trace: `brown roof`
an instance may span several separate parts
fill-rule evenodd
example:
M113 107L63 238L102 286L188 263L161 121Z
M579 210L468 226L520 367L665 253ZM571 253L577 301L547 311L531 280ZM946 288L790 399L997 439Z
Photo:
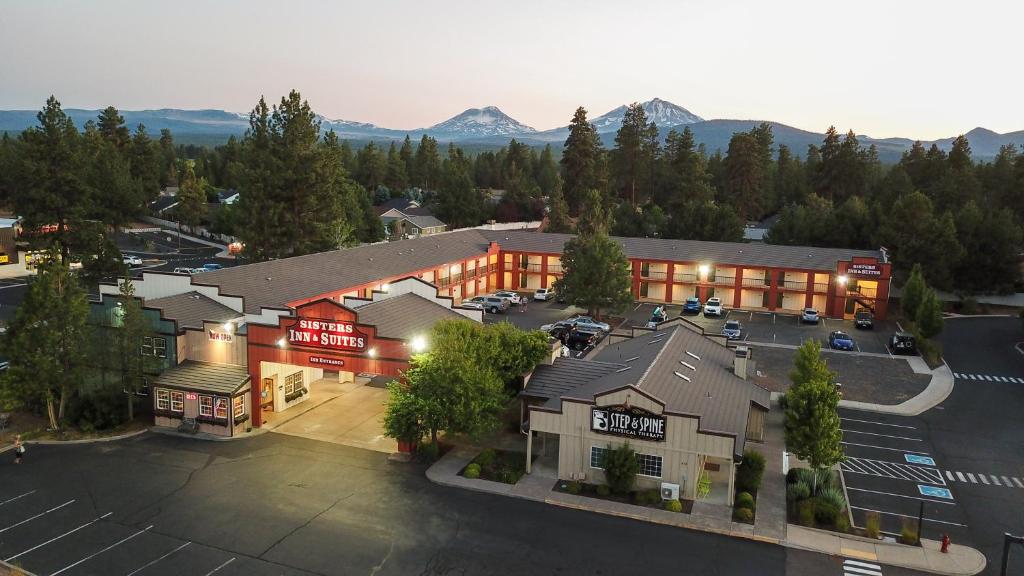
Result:
M182 363L161 373L154 384L157 387L163 387L225 395L232 395L241 389L244 385L250 381L250 376L245 366L212 363L187 360Z
M439 321L445 319L466 319L462 315L448 308L413 293L407 293L364 305L356 309L360 323L376 326L378 336L408 340L417 335L426 333Z
M877 250L861 250L794 246L752 243L716 242L654 238L611 237L621 244L627 257L633 259L716 263L724 265L802 269L824 271L835 271L838 261L850 259L855 256L868 257L882 260L882 252ZM490 240L498 242L502 250L542 253L561 253L564 243L575 236L571 234L541 233L521 230L480 230L481 235Z
M203 329L203 321L218 322L222 323L239 318L242 314L198 292L192 291L187 293L152 299L147 299L145 303L146 307L160 309L164 318L176 320L180 329L188 328Z
M290 302L403 275L462 259L479 257L487 252L488 242L477 230L464 230L449 233L368 245L227 268L204 273L201 278L192 279L194 283L220 286L222 293L245 297L245 312L258 313L261 307L283 307Z

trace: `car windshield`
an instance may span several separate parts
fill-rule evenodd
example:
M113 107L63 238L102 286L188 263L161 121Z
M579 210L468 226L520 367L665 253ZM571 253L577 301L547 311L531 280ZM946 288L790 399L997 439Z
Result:
M840 340L848 340L851 338L846 334L841 332L837 332L834 334L834 338Z
M725 329L739 329L739 322L737 321L727 321L725 324Z
M707 304L714 305L716 305L720 303L720 300L717 298L713 298L708 300Z
M866 318L871 316L870 312L864 311L859 311L855 314L857 318Z
M687 298L687 303L695 303L699 302L697 298L693 297L689 297L691 298Z
M810 315L817 315L817 311L813 309L805 309L804 313Z

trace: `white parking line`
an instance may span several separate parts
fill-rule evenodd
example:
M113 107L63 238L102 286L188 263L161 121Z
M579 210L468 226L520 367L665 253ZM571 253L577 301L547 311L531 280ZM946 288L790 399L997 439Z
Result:
M854 509L869 512L873 512L893 516L916 519L918 516L909 515L883 511L855 506L850 506L851 509ZM966 527L968 525L952 522L937 520L926 517L922 520L926 522L930 522L950 525L962 527Z
M955 481L955 479L952 473L952 472L947 470L945 473L949 481Z
M1024 484L1022 484L1020 480L1016 477L1014 477L1013 480L1016 485L1020 488L1024 488Z
M845 418L841 417L840 420L845 421L864 423L879 425L884 426L896 427L915 430L916 429L914 426L895 424L872 421L849 418Z
M171 551L148 563L133 571L125 576L133 576L138 573L147 568L163 560L191 544L191 541L188 541Z
M966 482L966 480L964 476L961 472L957 471L956 474L957 478L962 482Z
M146 528L137 532L86 557L51 574L50 576L56 576L89 560L105 552L110 550L119 545L151 529L154 525L151 525Z
M978 473L978 477L981 482L986 485L990 485L990 483L984 474L983 474Z
M1004 482L1007 487L1013 487L1013 486L1009 478L1005 476L1001 476L1001 478Z
M970 374L968 375L971 380L977 380L977 378L974 374Z
M0 506L4 505L30 495L36 492L36 489L31 491L11 498L2 502L0 502Z
M976 479L975 481L975 476L971 473L967 473L967 475L970 480L970 482L975 483L977 483Z
M841 471L917 482L945 486L946 483L941 472L937 468L854 457L849 457L840 464Z
M931 499L885 492L852 487L848 487L847 491L857 491L904 498L912 499L921 501L937 503L951 505L955 505L955 502Z
M899 448L895 448L878 446L865 444L855 443L845 441L841 441L840 443L846 445L865 447L879 449L884 450L895 451L903 453L907 453L918 454L927 456L930 454L927 452L910 450Z
M19 526L36 519L41 517L49 513L64 507L73 503L76 500L72 500L65 503L55 507L12 525L2 529L0 529L0 533L6 532L6 531Z
M35 546L29 549L7 558L3 561L9 562L17 558L40 548L91 525L113 514L109 511L108 513L96 518L91 521Z
M844 562L843 568L846 575L854 574L856 575L871 576L883 576L880 565L856 561L847 559Z
M989 475L995 485L1000 486L1001 486L1001 484L998 478L994 475Z
M842 432L846 432L853 433L876 436L897 439L913 441L922 441L922 439L907 437L891 435L869 432L854 430L845 429L841 429Z
M206 575L203 576L210 576L221 569L225 567L236 559L237 558L233 557L232 558L222 564L206 574Z

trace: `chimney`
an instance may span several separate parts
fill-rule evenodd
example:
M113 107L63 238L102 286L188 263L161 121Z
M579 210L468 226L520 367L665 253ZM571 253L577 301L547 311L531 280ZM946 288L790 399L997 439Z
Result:
M554 338L549 338L549 353L542 361L543 364L552 365L555 359L559 358L562 354L562 350L563 346L562 342Z
M735 375L745 380L747 379L748 365L751 355L751 350L746 346L739 346L735 349L734 366L734 371Z

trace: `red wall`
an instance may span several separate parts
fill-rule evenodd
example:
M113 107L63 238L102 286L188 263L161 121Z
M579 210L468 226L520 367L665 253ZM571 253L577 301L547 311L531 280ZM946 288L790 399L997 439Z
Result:
M377 337L375 326L359 324L357 312L331 300L322 299L297 307L295 315L280 317L277 326L248 324L248 370L253 383L252 406L251 410L253 425L259 427L262 423L259 391L262 384L260 366L263 361L357 373L364 372L389 376L399 376L399 371L407 369L410 352L404 340ZM277 344L282 338L287 342L287 328L294 324L299 318L322 319L353 322L367 336L366 351L346 351L287 343L282 347ZM313 356L343 360L343 367L313 363L309 359ZM367 352L372 349L376 351L375 357L371 358Z

